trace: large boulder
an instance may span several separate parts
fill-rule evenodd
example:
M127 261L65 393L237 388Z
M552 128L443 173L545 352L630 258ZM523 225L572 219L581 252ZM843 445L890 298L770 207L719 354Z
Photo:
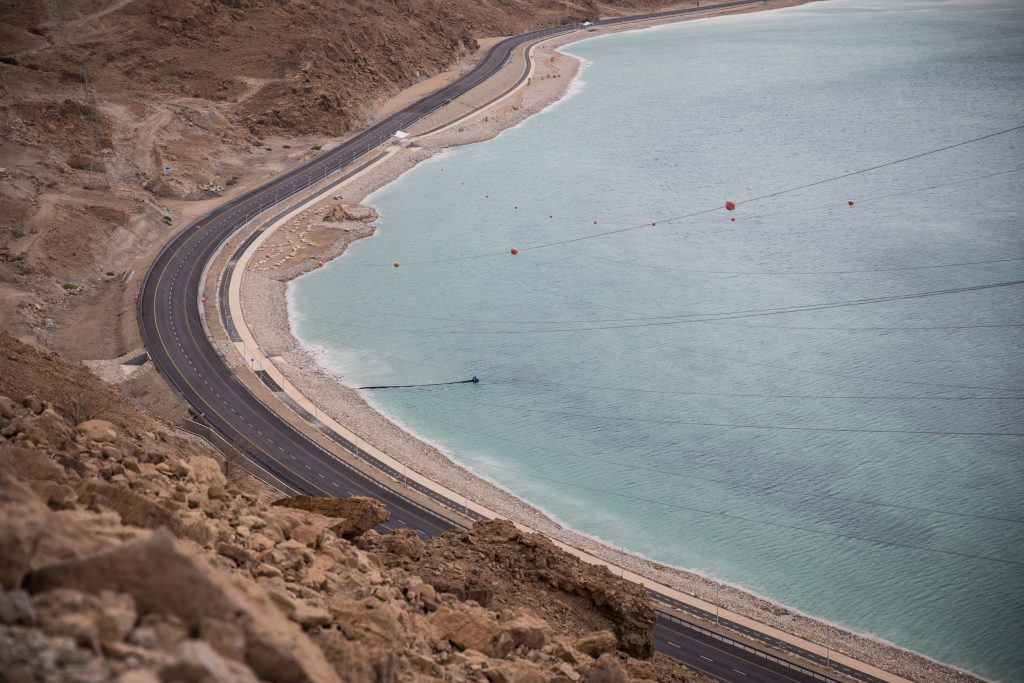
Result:
M471 649L489 654L501 631L496 618L491 612L469 604L456 604L454 605L443 605L432 615L431 620L441 637L445 638L460 649Z
M162 680L178 683L207 683L213 681L220 683L259 683L259 680L250 668L237 662L223 657L209 644L200 640L187 640L179 645L174 661L163 666L160 672Z
M10 437L16 444L25 444L30 443L36 446L63 449L71 445L73 441L74 433L67 421L47 404L39 414L17 417L10 422L3 430L3 435Z
M323 217L323 222L332 223L337 223L354 221L368 223L378 219L379 215L373 207L359 204L355 205L334 205L327 211Z
M219 462L213 458L208 456L194 456L189 459L188 464L191 471L192 478L198 483L203 485L208 488L213 487L223 490L227 488L227 481L222 468Z
M77 485L78 500L81 504L94 509L110 508L118 513L124 524L142 528L153 529L164 527L173 529L178 525L171 512L160 505L137 494L128 489L95 480L84 480Z
M66 483L67 479L64 468L48 458L44 452L38 449L9 446L0 447L0 469L27 481L33 481L44 480L62 484Z
M87 440L102 443L113 443L117 441L118 435L116 427L109 421L97 419L93 419L77 424L77 430L80 435Z
M356 538L377 525L387 521L390 516L386 506L371 498L359 496L343 499L322 497L294 496L273 501L272 505L300 510L342 520L331 527L335 533L347 539Z
M264 592L228 581L176 542L168 531L159 530L139 539L87 557L47 566L33 572L26 581L30 591L37 592L63 587L94 593L104 590L114 590L132 595L140 612L173 614L183 619L193 632L198 632L206 618L230 618L238 625L246 640L245 663L262 679L276 683L338 683L337 675L317 648L302 634L301 630L274 607Z
M30 489L0 470L0 589L7 590L18 588L29 570L34 556L42 538L46 532L46 507Z
M343 633L351 640L360 642L371 647L380 647L392 650L397 650L403 647L405 639L405 630L403 626L405 614L395 602L386 603L371 597L360 600L354 600L342 595L334 595L328 602L328 609Z
M19 480L0 470L0 587L5 589L18 588L28 572L37 568L97 551L134 533L122 528L110 529L108 520L87 517L78 511L56 512L50 511L34 491Z
M380 542L387 551L395 555L401 556L413 560L419 560L424 552L426 545L422 539L412 529L400 528L389 534L383 536Z
M587 634L577 639L572 643L572 647L578 651L596 658L605 653L614 651L618 645L617 640L614 634L607 630L603 630Z
M32 599L33 610L43 630L54 635L65 635L73 638L81 644L92 645L117 643L123 641L135 625L137 615L134 600L128 595L106 591L93 595L65 588L37 593Z
M501 632L514 647L523 647L527 649L539 649L546 645L551 635L551 630L547 622L526 610L520 610L514 618L504 621L500 625Z

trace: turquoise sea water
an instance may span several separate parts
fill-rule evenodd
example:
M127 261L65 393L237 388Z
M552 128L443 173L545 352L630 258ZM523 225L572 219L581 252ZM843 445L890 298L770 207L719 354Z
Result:
M721 206L862 169L1024 124L1024 4L992 0L934 2L839 0L781 11L688 23L585 41L567 49L589 61L578 93L494 140L449 152L421 165L371 198L383 215L377 235L354 245L344 257L294 282L290 291L297 334L352 386L441 382L480 376L481 384L369 392L377 405L459 461L582 531L672 565L704 571L800 609L990 677L1024 681L1024 468L1023 289L1020 285L931 294L1024 279L1022 172L998 173L1024 166L1024 131L1008 133L865 173L739 205L732 223ZM532 247L653 221L658 225L542 248ZM778 310L818 304L830 306L797 312ZM715 209L677 222L665 219Z

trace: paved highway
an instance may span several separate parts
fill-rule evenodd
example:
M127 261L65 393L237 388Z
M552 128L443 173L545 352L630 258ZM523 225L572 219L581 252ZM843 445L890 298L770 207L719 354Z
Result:
M451 520L413 502L382 483L368 477L324 449L250 392L226 364L205 332L199 304L204 270L231 235L275 204L301 192L369 153L392 136L490 77L508 61L517 47L577 28L569 25L539 30L508 38L494 45L474 69L456 81L380 121L339 146L249 192L227 202L185 228L164 247L148 271L140 289L138 315L141 337L158 371L200 419L230 442L244 444L246 456L262 470L262 476L285 492L318 496L370 495L384 502L392 512L391 525L411 527L424 536L437 535L457 525ZM808 676L779 666L771 667L763 659L662 617L654 633L660 650L725 681L814 680ZM347 450L372 461L354 445L308 416L310 423ZM649 14L597 22L604 25L710 10L711 6L693 10ZM760 4L761 0L717 4L721 8ZM459 503L433 496L449 508L459 509Z

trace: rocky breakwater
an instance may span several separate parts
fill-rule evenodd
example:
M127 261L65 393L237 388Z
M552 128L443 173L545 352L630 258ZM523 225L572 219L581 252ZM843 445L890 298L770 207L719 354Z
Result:
M378 683L394 681L569 682L612 683L647 680L703 680L682 666L635 659L649 654L652 615L639 590L602 571L580 565L539 537L521 535L508 523L488 523L426 543L408 530L384 537L367 530L388 515L376 500L283 499L271 506L272 492L256 493L225 477L220 462L203 449L100 418L74 423L47 401L30 396L19 402L0 395L0 670L8 681L155 683L229 681Z

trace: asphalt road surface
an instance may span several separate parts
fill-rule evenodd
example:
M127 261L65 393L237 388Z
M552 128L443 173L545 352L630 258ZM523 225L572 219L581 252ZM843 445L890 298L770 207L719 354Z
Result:
M247 458L261 470L261 477L287 493L339 497L366 495L380 499L393 514L386 528L409 527L428 537L456 527L455 522L407 499L394 490L351 467L297 429L248 390L225 363L204 330L200 302L203 271L221 247L239 228L281 201L299 193L371 152L392 136L490 77L510 59L515 48L580 27L574 24L533 31L497 42L474 69L454 82L382 120L337 147L243 195L229 201L188 226L164 247L147 273L139 292L138 317L142 339L158 371L186 402L199 419L230 442L243 444ZM658 649L724 681L759 681L814 680L808 676L770 663L740 648L727 645L662 617L654 631ZM601 26L712 9L708 7L594 22ZM349 452L373 461L342 437L322 427L311 415L309 421ZM720 8L759 4L761 0L716 4ZM451 509L460 509L459 503L430 494Z

